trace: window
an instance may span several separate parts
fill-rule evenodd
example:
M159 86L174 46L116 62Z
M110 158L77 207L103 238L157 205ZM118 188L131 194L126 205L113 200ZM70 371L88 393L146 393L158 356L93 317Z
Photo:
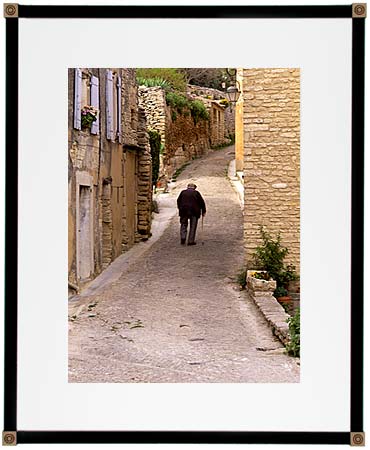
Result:
M107 70L106 75L106 136L108 140L115 141L122 143L122 129L121 106L122 91L121 78L118 74L114 73L110 70Z
M81 128L81 114L82 92L82 73L81 69L76 68L75 71L74 95L74 128L78 129L79 131Z
M99 78L90 74L89 71L76 68L75 71L74 98L74 128L80 130L81 130L81 111L84 106L88 105L93 106L99 110ZM90 130L92 134L99 134L99 112L98 115L98 119L93 122Z
M91 129L91 133L96 135L99 134L99 105L100 107L99 98L99 78L95 76L91 76L90 85L90 105L95 107L98 111L98 115L96 120L92 123Z

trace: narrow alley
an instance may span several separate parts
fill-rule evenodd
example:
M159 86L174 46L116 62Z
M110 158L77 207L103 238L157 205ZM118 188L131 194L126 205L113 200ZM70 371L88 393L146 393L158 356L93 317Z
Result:
M166 196L166 206L175 212L177 195L191 181L195 182L207 205L203 231L199 220L196 246L181 246L177 212L158 240L130 262L126 263L121 275L90 295L70 300L69 341L69 382L125 382L204 382L233 382L274 383L299 382L299 367L296 359L286 355L282 344L273 335L264 318L254 304L249 300L245 291L239 291L234 279L243 265L243 219L238 197L227 176L228 163L236 156L233 147L228 147L191 162L179 176L175 186Z

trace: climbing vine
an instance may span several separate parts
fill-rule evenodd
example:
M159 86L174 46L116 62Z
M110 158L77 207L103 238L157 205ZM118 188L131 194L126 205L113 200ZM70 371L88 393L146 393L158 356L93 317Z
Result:
M152 182L155 186L158 180L159 172L160 159L161 143L161 137L159 132L155 130L149 130L149 139L151 151L152 161Z

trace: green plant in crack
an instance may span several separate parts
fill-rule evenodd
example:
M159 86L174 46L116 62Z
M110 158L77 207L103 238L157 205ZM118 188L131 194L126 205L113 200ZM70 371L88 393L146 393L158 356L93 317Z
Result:
M240 271L236 276L235 280L240 287L241 289L245 289L246 285L246 281L247 269L244 268L240 270Z
M286 345L287 353L295 357L300 357L300 309L298 308L295 314L287 319L287 322L289 327L290 341Z

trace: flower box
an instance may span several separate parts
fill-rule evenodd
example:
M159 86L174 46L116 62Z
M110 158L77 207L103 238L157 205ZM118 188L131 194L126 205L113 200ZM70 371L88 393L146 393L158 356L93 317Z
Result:
M247 288L256 296L273 296L273 293L276 288L276 281L271 279L267 280L255 278L254 275L258 273L266 273L265 271L251 270L247 270L247 281L246 279Z
M90 105L86 105L82 108L81 113L81 123L82 129L90 129L91 127L93 122L97 120L98 110L98 109Z

